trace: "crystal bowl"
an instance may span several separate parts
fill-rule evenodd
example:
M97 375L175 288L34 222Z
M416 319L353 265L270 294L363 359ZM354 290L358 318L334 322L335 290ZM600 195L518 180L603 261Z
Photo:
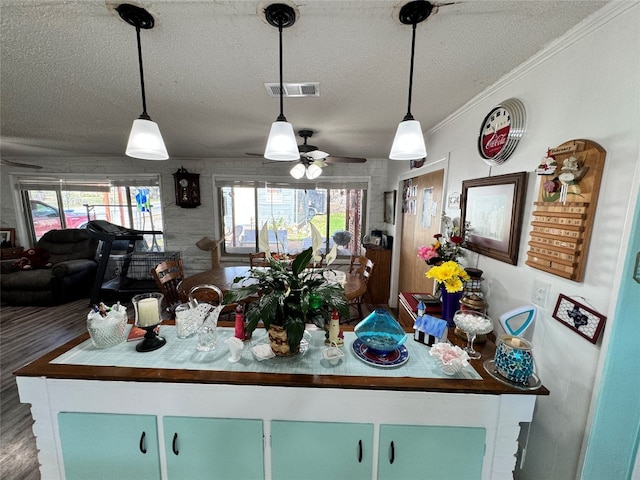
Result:
M457 310L454 315L453 320L456 326L461 330L469 334L485 334L490 333L493 329L493 322L491 318L480 312L472 310Z
M87 328L94 346L97 348L109 348L121 343L126 339L128 331L126 327L128 319L125 306L114 306L103 318L98 312L89 312L87 319Z
M397 349L405 343L407 336L399 323L384 309L377 309L354 327L354 333L369 349L383 354L391 352Z
M468 365L469 356L464 350L457 346L442 342L432 346L429 352L435 359L442 372L448 375L454 375L459 372Z

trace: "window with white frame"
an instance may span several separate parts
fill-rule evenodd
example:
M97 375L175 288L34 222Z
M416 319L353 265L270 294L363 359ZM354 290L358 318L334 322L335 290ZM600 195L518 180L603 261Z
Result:
M327 253L335 244L341 256L359 255L361 251L361 239L365 230L364 219L368 181L364 179L325 179L321 182L301 182L282 180L238 180L222 177L215 177L221 213L221 223L224 236L224 251L228 254L243 254L259 251L258 238L261 228L266 222L269 226L269 247L271 251L290 254L297 253L311 246L310 222L314 224L323 235L322 253Z

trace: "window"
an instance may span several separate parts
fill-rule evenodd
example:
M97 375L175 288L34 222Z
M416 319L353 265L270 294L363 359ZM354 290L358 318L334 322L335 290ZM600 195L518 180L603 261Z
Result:
M309 224L313 223L323 235L324 243L321 252L326 254L336 243L339 256L360 255L362 233L364 229L364 206L366 202L367 180L351 180L347 182L337 180L314 183L298 183L278 181L253 181L233 180L217 177L216 183L220 200L225 252L231 254L245 254L259 250L258 240L259 232L265 223L269 223L269 247L271 251L292 254L297 253L311 246L311 236Z
M152 176L103 179L97 180L89 177L56 179L47 177L21 176L18 181L25 214L25 222L30 231L34 244L50 229L85 228L89 220L102 219L118 225L137 230L162 230L163 219L160 207L161 202L158 176ZM150 235L148 240L154 248L162 249L162 239Z

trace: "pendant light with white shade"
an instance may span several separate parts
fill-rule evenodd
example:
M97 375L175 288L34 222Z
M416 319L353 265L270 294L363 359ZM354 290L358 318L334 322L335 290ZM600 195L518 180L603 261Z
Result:
M279 32L279 65L280 87L280 113L275 122L273 122L267 142L264 157L271 160L282 161L287 161L298 160L300 157L296 138L291 124L287 122L283 112L283 77L282 44L282 30L293 25L296 19L295 11L291 6L284 4L271 4L265 10L265 18L269 24L278 28Z
M154 25L154 18L149 12L142 8L131 4L122 4L115 8L123 20L136 28L139 66L143 111L139 118L134 120L125 152L127 156L147 160L167 160L169 156L161 134L158 125L151 120L146 110L146 100L140 36L140 29L151 29Z
M425 158L427 155L425 144L420 122L415 120L411 112L411 108L415 47L416 25L421 22L427 19L432 12L433 6L430 2L423 0L414 0L404 5L400 10L399 19L402 24L408 25L412 25L412 41L409 86L407 113L398 126L389 157L392 160L416 160Z

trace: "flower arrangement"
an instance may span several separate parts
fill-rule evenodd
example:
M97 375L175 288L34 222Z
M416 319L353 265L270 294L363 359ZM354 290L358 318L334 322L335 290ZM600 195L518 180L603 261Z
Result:
M438 284L443 285L448 293L453 293L463 291L465 281L469 281L470 277L464 268L460 266L457 262L450 260L434 266L425 274L427 278L434 279Z
M464 242L463 236L459 235L459 228L453 225L453 221L443 213L442 220L447 232L446 236L441 233L434 234L435 243L430 246L423 246L418 249L418 257L423 260L429 265L438 265L444 262L452 261L456 261L464 255L462 250Z
M224 304L234 303L251 298L256 300L250 303L247 315L247 332L252 332L261 320L267 330L272 326L282 327L287 334L287 342L292 353L296 351L302 339L306 323L310 322L321 328L329 324L331 312L336 309L342 316L349 316L349 307L343 289L339 284L327 282L323 275L323 269L317 268L309 269L307 265L320 262L320 257L318 253L322 242L321 233L312 225L312 246L299 254L291 261L283 255L272 255L269 250L268 229L266 222L260 233L260 249L266 252L270 268L262 269L252 269L247 277L236 278L233 282L242 282L239 287L230 289L225 295ZM331 264L336 257L337 251L335 247L326 257L327 265Z

